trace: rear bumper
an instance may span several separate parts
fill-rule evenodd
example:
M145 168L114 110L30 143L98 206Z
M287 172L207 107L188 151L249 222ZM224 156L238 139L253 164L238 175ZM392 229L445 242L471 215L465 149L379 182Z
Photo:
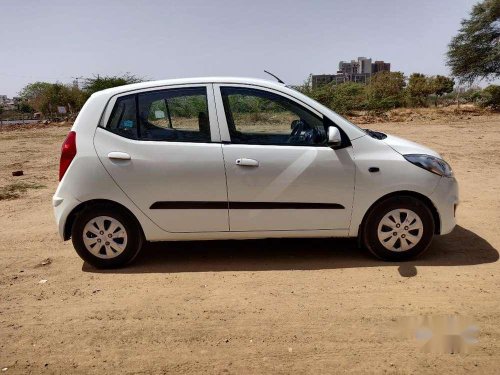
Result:
M456 225L456 209L459 203L459 197L458 184L455 178L442 177L435 189L430 198L434 204L438 212L440 219L440 234L443 235L451 232Z
M59 196L56 192L52 199L53 206L56 222L58 229L59 235L61 239L65 240L64 231L67 219L69 215L75 207L79 205L81 202L72 197L67 196L63 197Z

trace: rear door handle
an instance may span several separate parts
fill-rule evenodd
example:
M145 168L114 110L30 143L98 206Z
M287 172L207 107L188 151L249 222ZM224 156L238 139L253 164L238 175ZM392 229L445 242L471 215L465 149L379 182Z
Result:
M110 159L127 160L131 160L131 156L127 153L123 152L111 152L108 154L108 158Z
M238 158L235 163L239 166L244 166L257 167L259 166L259 162L257 160L246 158Z

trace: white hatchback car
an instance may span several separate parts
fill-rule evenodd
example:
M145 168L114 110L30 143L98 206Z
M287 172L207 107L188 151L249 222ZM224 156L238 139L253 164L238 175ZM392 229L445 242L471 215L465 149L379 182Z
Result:
M60 235L65 240L71 239L80 257L96 267L117 267L132 261L146 241L238 239L281 237L357 237L374 255L387 260L406 260L426 250L435 234L448 234L456 224L455 213L458 202L458 187L450 167L436 152L418 144L378 132L361 129L314 100L282 84L255 79L217 77L149 82L118 87L96 93L86 102L62 147L59 185L52 201Z

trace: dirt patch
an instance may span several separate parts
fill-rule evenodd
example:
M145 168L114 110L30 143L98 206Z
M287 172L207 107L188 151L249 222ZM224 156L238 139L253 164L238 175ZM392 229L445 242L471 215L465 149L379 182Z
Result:
M67 128L65 127L71 126L72 123L68 122L56 122L44 124L43 121L39 123L21 124L11 124L7 125L7 124L0 126L0 132L15 132L31 130L36 129L44 129L58 127L62 127Z
M33 183L21 181L22 182L15 182L5 186L0 187L0 200L13 199L20 198L21 194L25 193L30 189L39 189L44 188L47 186L36 183Z
M462 105L458 108L455 106L432 108L399 108L391 110L381 114L375 114L364 111L355 112L347 116L351 121L358 124L362 124L400 122L410 123L415 122L420 123L425 122L430 124L435 123L448 123L453 122L476 121L476 117L480 116L485 118L490 117L495 117L499 114L491 111L491 110L479 108L473 105Z
M121 270L99 271L83 263L74 251L70 242L62 242L57 234L52 212L51 197L57 185L60 147L69 126L23 129L0 133L0 188L22 180L47 186L28 190L16 199L0 200L0 368L7 368L6 373L265 373L415 373L422 374L497 373L500 362L500 230L500 115L482 115L461 118L371 124L370 128L404 137L436 149L451 163L459 182L461 202L457 213L459 225L452 234L435 239L427 253L420 259L402 264L380 262L357 248L355 240L278 240L163 243L147 246L133 266ZM423 354L414 340L399 337L392 329L393 323L403 317L447 314L470 317L479 327L479 341L467 355ZM11 177L12 168L24 169L24 177Z

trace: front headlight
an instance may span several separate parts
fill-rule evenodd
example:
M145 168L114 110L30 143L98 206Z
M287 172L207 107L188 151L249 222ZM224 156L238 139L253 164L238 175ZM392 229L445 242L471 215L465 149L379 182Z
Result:
M451 168L448 163L441 159L430 155L420 154L411 154L407 155L403 155L406 160L417 166L427 170L440 176L449 177L453 177L453 172Z

